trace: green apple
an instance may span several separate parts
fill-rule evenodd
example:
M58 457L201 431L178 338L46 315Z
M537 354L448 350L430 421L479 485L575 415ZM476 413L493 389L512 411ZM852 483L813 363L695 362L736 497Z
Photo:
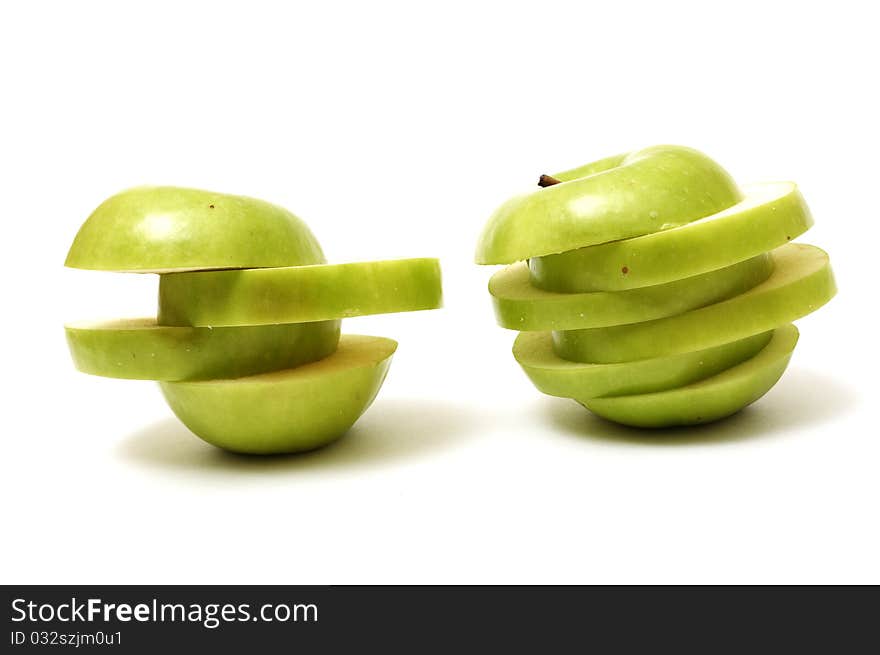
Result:
M499 325L521 331L513 347L514 357L538 389L551 395L573 398L601 416L632 426L657 427L707 422L731 414L763 395L782 375L797 340L797 329L789 323L815 310L831 299L837 290L827 255L816 247L790 243L813 225L812 215L795 184L786 182L746 186L744 195L720 166L695 150L673 146L660 146L628 154L616 155L552 176L541 176L537 191L508 200L489 220L477 244L476 261L481 264L516 264L494 274L488 285Z
M79 268L161 274L159 319L137 319L66 325L66 335L76 368L87 373L120 378L157 380L173 412L194 432L212 444L235 452L264 454L294 452L318 447L343 435L373 401L387 373L397 342L379 337L339 336L343 317L437 308L441 301L441 274L435 258L328 265L315 237L304 222L286 210L257 199L176 187L139 187L113 196L100 205L81 227L68 254L66 265Z
M116 378L170 381L238 377L293 367L320 359L334 352L339 339L340 321L326 321L303 324L287 324L232 328L178 327L156 325L155 319L130 319L96 323L75 323L65 326L68 344L76 368L85 373Z
M747 196L739 203L712 215L676 228L632 238L530 259L531 281L535 286L560 292L616 291L661 284L705 273L748 259L776 248L799 236L812 226L813 220L806 203L794 183L783 182L756 185L743 188Z
M771 389L785 371L798 338L797 328L793 325L786 325L775 330L769 343L755 356L718 374L681 387L658 392L587 399L575 398L588 409L601 417L626 425L637 427L656 428L706 423L731 415L760 398Z
M552 338L549 332L522 332L517 336L513 348L514 357L535 386L542 392L554 396L583 399L613 395L639 394L679 387L716 374L753 356L770 341L773 332L768 332L711 348L662 357L612 364L594 364L574 362L560 358L553 350Z
M343 335L335 352L324 359L287 370L236 379L195 382L164 382L159 385L172 410L186 426L205 441L230 451L253 454L289 453L317 448L342 436L372 403L387 373L391 358L397 346L395 341L379 337Z
M764 332L813 312L835 296L836 288L827 253L818 248L803 244L788 244L773 251L774 271L764 282L735 297L678 315L640 323L582 330L558 331L553 333L555 352L566 360L596 363L613 363L666 356L704 349Z
M372 314L400 312L438 308L441 302L441 274L438 260L423 258L340 264L167 274L160 277L159 322L170 325L227 326L301 322L344 318Z
M476 260L478 264L508 264L528 259L673 228L719 212L739 202L743 197L729 174L715 162L696 150L678 146L656 146L554 175L560 183L513 198L500 207L490 219L477 243Z
M74 268L148 273L208 269L286 266L320 264L326 261L318 241L304 222L283 208L258 199L200 190L165 186L144 186L122 192L107 199L92 213L81 227L69 251L65 264Z
M762 254L731 266L692 277L654 286L614 292L561 293L539 289L530 283L528 266L523 262L506 267L491 277L489 285L497 320L502 327L524 331L541 330L565 330L611 326L650 320L678 314L726 299L744 292L767 279L773 268L773 259L767 254Z

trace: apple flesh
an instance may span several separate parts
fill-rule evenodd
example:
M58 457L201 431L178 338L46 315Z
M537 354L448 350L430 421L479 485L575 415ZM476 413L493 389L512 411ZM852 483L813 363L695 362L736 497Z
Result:
M588 399L603 396L646 393L680 387L716 374L755 355L770 341L772 331L707 349L663 357L611 364L595 364L574 362L560 358L553 350L552 338L549 332L522 332L517 336L513 348L514 357L538 390L549 395L568 398Z
M65 264L70 267L84 269L149 273L190 270L322 264L326 261L318 241L303 221L285 209L258 199L201 190L164 186L143 186L124 191L107 199L91 214L79 230L69 251Z
M289 453L314 449L340 438L373 402L384 380L397 345L392 339L354 335L343 335L335 352L324 359L287 370L236 379L195 382L164 382L159 384L171 409L190 430L207 442L229 451L251 454L270 454Z
M649 287L613 292L561 293L543 290L531 285L528 266L523 262L506 267L491 277L489 284L497 321L502 327L525 331L548 330L566 330L603 327L645 321L678 314L727 299L750 289L767 279L773 269L773 259L765 253L731 266L688 278Z
M798 329L793 325L786 325L775 330L769 343L755 356L714 376L678 388L650 393L587 399L575 398L598 416L625 425L646 428L656 428L702 424L720 419L735 413L760 398L770 390L784 373L798 339Z
M439 307L442 299L440 266L436 259L422 258L340 264L170 274L160 277L159 322L170 325L231 326L317 321L375 314L433 309Z
M618 155L539 180L540 189L506 202L490 219L477 244L476 261L481 264L516 264L494 274L489 284L497 321L503 327L520 330L512 350L515 358L539 391L573 399L599 415L627 425L650 427L704 423L732 414L765 394L782 375L797 341L797 329L789 323L817 309L833 297L837 289L826 254L815 247L790 243L813 225L812 215L795 184L785 182L749 186L743 195L722 168L695 150L661 145L627 155Z
M328 321L300 324L286 324L233 328L178 327L158 325L154 319L124 319L115 321L70 323L65 328L69 348L76 368L84 373L113 378L173 381L238 377L293 367L320 359L334 353L339 339L340 321Z
M283 208L256 199L178 187L138 187L113 196L100 205L82 225L68 253L66 265L78 268L160 274L159 318L67 324L66 335L75 366L85 373L120 378L157 380L171 409L191 430L206 441L233 452L266 454L305 451L325 444L343 435L371 404L385 378L397 343L391 339L351 335L340 337L341 317L436 308L441 303L441 276L437 259L420 259L328 265L316 238L301 220Z
M815 311L834 296L836 288L827 253L818 248L803 244L789 244L773 251L774 271L766 281L735 297L678 315L634 324L582 330L557 331L553 333L554 350L560 357L574 361L597 363L610 363L660 357L709 348L773 329Z
M478 242L475 261L480 264L506 264L616 240L634 237L680 226L724 210L742 200L742 194L728 173L715 162L696 150L678 146L656 146L555 175L562 182L513 198L499 208L489 220Z
M809 229L813 223L812 215L795 184L785 182L755 185L744 188L746 195L741 202L718 213L676 228L637 237L530 259L531 282L537 287L561 292L616 291L661 284L719 269L767 252L785 244Z

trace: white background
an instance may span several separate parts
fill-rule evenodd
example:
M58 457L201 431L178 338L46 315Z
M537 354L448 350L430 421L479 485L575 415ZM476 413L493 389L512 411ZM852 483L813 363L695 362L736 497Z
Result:
M360 3L152 2L10 2L0 10L0 188L2 192L2 528L0 578L4 583L725 582L880 582L876 324L879 44L869 2L716 3L646 2ZM698 147L727 167L741 182L796 179L811 205L818 225L802 239L830 251L841 291L832 304L799 323L802 337L787 375L763 400L730 420L706 428L656 435L617 428L593 418L572 402L541 396L508 354L514 334L495 326L485 285L491 270L470 263L476 238L492 208L545 173L659 142ZM120 189L143 183L169 183L259 196L287 207L309 221L332 261L438 255L445 271L446 308L438 311L350 320L345 331L388 335L401 342L389 378L376 403L342 442L308 456L268 459L231 457L197 440L171 416L153 383L99 379L74 372L61 330L64 320L153 313L156 278L66 270L61 265L78 226L101 200Z

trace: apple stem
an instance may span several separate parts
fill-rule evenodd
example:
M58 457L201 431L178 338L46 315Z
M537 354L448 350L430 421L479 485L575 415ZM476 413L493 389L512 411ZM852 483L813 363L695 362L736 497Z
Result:
M549 175L543 174L539 177L538 186L542 187L548 187L557 184L561 183L561 180L555 178Z

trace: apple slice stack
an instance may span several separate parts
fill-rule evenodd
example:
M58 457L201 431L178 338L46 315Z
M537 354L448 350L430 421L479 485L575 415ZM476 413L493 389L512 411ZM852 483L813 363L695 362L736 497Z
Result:
M553 176L543 176L537 191L508 200L490 219L477 246L477 264L513 264L497 272L488 284L500 326L520 331L513 348L515 358L538 389L547 394L574 399L598 415L625 425L659 427L705 423L730 415L764 395L783 374L799 336L791 322L821 307L837 290L826 253L812 246L790 243L812 225L811 214L793 183L769 183L740 189L719 165L696 150L675 146L660 146L609 158Z
M81 227L68 254L66 266L86 269L160 274L158 318L67 324L66 335L75 366L85 373L117 378L157 380L173 412L197 435L215 445L231 451L262 454L301 451L324 445L345 433L373 401L387 373L397 342L387 338L340 334L340 319L362 315L432 309L441 306L441 273L436 259L413 259L328 265L318 242L304 222L283 208L252 198L174 187L138 187L113 196L100 205Z

